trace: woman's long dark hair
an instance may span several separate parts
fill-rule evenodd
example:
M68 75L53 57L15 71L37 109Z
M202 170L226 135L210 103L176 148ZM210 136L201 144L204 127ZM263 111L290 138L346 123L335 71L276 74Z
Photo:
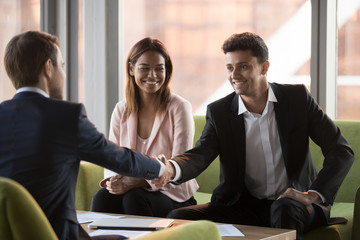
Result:
M172 75L173 67L172 62L167 50L164 45L161 41L157 39L153 39L148 37L141 40L134 45L130 51L126 63L126 87L125 91L126 103L125 118L132 114L130 113L138 112L140 108L140 100L139 87L136 85L134 76L130 76L130 71L131 65L134 66L141 55L148 51L154 51L160 53L164 57L165 63L165 68L166 74L164 83L158 92L160 99L159 111L161 112L166 110L166 108L170 100L170 96L171 94L169 84Z

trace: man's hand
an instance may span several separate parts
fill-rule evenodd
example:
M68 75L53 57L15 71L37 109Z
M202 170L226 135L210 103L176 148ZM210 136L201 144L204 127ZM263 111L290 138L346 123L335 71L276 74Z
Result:
M157 188L161 188L165 186L168 183L175 177L175 168L172 163L167 160L166 159L163 155L159 160L161 160L164 164L165 162L165 169L163 173L159 178L151 180L151 183L155 185Z
M287 190L278 197L278 199L285 198L289 198L299 202L305 205L306 206L308 206L317 201L319 198L318 194L314 192L302 192L297 190L293 188L288 188Z
M120 194L124 194L128 191L134 188L145 188L150 186L147 183L144 179L135 178L131 177L123 176L116 175L116 176L110 178L106 183L106 187L109 192L113 194L119 195Z

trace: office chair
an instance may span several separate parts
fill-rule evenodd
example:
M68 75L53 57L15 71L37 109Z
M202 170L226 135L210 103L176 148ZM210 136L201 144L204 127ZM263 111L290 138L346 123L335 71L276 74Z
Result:
M58 239L49 222L42 210L27 190L21 185L15 181L8 178L0 177L0 239L13 240L33 239L42 240L49 240Z

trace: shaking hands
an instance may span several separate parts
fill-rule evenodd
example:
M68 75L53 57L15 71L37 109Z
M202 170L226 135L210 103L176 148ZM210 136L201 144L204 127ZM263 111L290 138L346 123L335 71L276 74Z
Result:
M158 178L151 180L151 183L155 185L157 188L161 188L163 187L172 180L175 176L175 168L172 163L168 161L164 155L160 155L156 157L156 158L165 164L165 168L163 174Z

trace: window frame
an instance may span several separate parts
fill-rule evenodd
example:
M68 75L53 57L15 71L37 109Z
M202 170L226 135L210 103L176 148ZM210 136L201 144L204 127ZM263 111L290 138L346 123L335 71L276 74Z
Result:
M89 117L102 132L108 132L111 113L116 103L123 98L124 85L124 61L125 57L124 48L124 22L123 17L124 7L122 1L113 0L105 1L87 0L84 9L85 20L90 21L92 13L99 11L100 17L91 23L95 25L96 30L104 34L104 43L96 44L94 39L85 39L85 45L90 46L97 45L96 49L89 47L83 49L89 57L87 65L102 64L100 68L106 69L100 74L84 74L86 81L84 81L85 86L84 101ZM312 10L311 64L310 76L311 80L311 94L332 120L336 118L337 85L336 81L337 75L337 1L311 0ZM66 65L67 81L64 95L67 100L79 102L78 89L78 21L79 1L67 0L63 1L41 0L41 30L54 34L59 37ZM93 31L94 25L85 24L84 31ZM97 61L98 56L104 56L106 61ZM96 104L101 100L102 104ZM100 82L98 77L103 78ZM99 88L104 90L99 92Z

